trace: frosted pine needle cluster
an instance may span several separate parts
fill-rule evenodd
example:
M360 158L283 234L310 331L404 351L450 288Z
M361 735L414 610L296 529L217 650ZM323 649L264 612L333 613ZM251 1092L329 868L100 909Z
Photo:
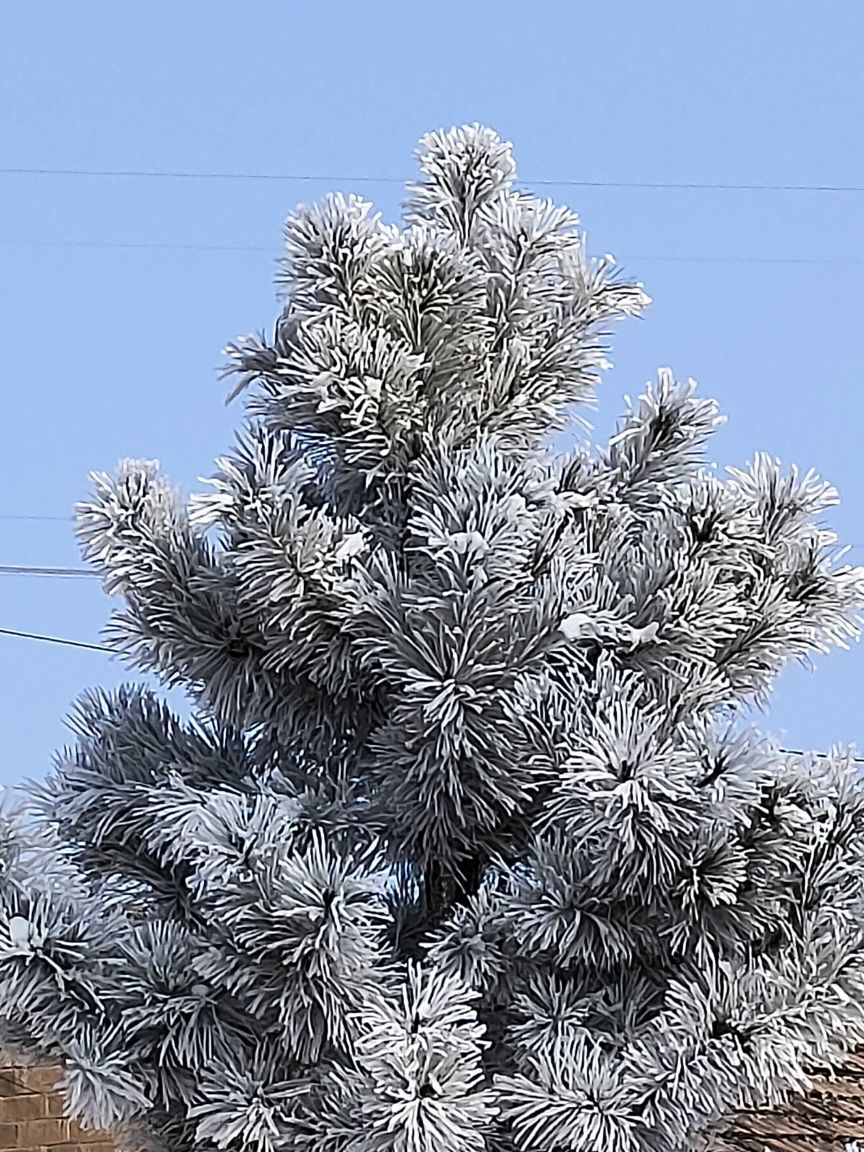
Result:
M193 717L185 722L143 687L85 694L73 717L74 741L35 791L36 816L0 816L0 1021L5 1044L63 1062L69 1110L90 1125L113 1128L124 1146L164 1152L676 1152L709 1141L735 1111L783 1100L864 1040L863 794L849 755L789 755L749 725L783 667L856 638L864 572L844 567L822 519L837 497L830 485L763 456L722 476L705 462L718 407L665 370L627 412L605 450L553 453L549 445L590 403L605 368L609 328L649 303L608 259L590 260L574 214L517 189L510 145L477 126L427 136L401 228L385 224L362 199L333 196L288 218L280 280L285 304L272 332L231 344L228 368L247 406L243 431L202 494L185 503L151 462L125 461L115 476L98 475L77 519L82 549L118 602L108 640L131 666L189 694Z

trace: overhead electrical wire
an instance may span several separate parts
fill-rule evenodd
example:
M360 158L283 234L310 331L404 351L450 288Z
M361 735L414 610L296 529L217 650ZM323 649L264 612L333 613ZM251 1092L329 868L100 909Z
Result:
M0 513L0 522L37 522L74 523L76 517L68 515ZM21 570L25 574L24 569L32 570L34 574L41 574L46 575L51 574L51 570L37 570L36 566L0 565L0 574L6 570L15 571ZM850 542L846 546L852 548L864 548L864 543L858 542ZM82 570L81 574L88 574Z
M70 515L25 514L0 513L0 520L5 521L35 521L58 522L74 522L74 517Z
M34 633L26 631L4 628L0 627L0 635L16 638L24 639L98 652L106 654L116 654L113 649L106 646L68 639L45 634ZM799 749L780 748L779 752L785 755L802 756L810 754L822 758L827 758L830 753L814 752L808 753ZM859 764L864 764L864 757L851 757L852 762Z
M283 182L372 185L407 185L406 178L384 175L330 175L304 172L286 173L142 169L2 166L0 176L16 176L197 181ZM864 185L832 183L819 184L730 182L550 179L528 181L532 186L672 191L805 193L814 194L864 194ZM1 247L63 247L87 249L174 251L183 252L274 253L276 245L142 241L120 241L62 238L2 238ZM635 254L627 257L628 263L688 263L810 266L862 266L864 259L837 257L779 257L727 254Z
M0 576L12 576L46 578L77 579L101 579L100 573L90 568L83 567L10 564L0 564ZM864 544L851 543L845 546L849 549L857 549L864 548Z
M13 629L9 629L0 627L0 635L11 637L31 640L110 654L113 650L106 646L48 635Z
M116 242L93 240L55 239L10 239L2 238L0 242L1 247L43 247L52 248L59 247L129 250L158 250L192 252L242 252L273 253L276 248L272 245L244 245L168 242Z
M0 576L13 576L43 578L78 579L100 579L102 574L92 569L84 567L75 567L10 564L0 564ZM864 544L847 544L847 549L857 549L864 548Z
M263 253L276 254L278 245L223 244L168 242L80 240L70 239L16 239L0 238L0 247L101 249L112 250L142 250L186 252ZM824 257L775 257L738 254L633 254L622 258L623 262L631 265L640 263L711 264L734 264L801 267L864 267L864 258Z
M91 569L67 567L54 567L30 565L12 565L0 564L0 575L27 576L55 578L98 578L99 574Z
M296 172L291 173L235 171L208 171L145 169L1 166L0 175L13 176L188 180L193 181L243 181L348 184L408 185L412 179L391 175L369 175ZM761 192L819 194L864 194L864 185L835 183L753 182L652 181L648 180L597 180L566 178L540 178L518 181L519 185L528 184L535 186L673 191Z

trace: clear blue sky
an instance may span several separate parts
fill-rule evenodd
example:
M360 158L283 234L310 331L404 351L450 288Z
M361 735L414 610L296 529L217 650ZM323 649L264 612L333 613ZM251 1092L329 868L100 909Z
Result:
M0 166L301 173L408 177L416 139L426 130L479 119L513 140L523 179L864 185L863 6L859 0L816 5L798 0L592 4L563 0L435 0L434 4L187 0L183 3L5 0L0 15ZM86 489L86 474L130 455L157 459L188 488L227 444L240 410L225 408L215 373L226 340L270 323L276 313L272 277L282 218L295 205L338 187L362 191L395 218L399 187L333 181L180 181L2 175L0 179L0 338L2 342L0 514L64 514ZM864 479L856 459L862 440L860 317L864 303L864 194L563 188L550 190L581 213L594 252L613 251L656 300L646 319L620 331L598 423L605 429L621 402L665 364L719 398L730 419L715 453L722 464L743 462L758 448L821 471L839 486L845 502L834 520L847 540L864 545ZM63 715L85 686L116 683L125 673L100 655L0 636L0 782L41 774L64 736ZM769 725L796 747L864 740L860 695L864 648L783 677ZM97 585L0 576L0 626L95 640L109 608ZM70 564L78 557L68 524L0 520L0 563ZM170 245L253 246L253 251L184 250Z

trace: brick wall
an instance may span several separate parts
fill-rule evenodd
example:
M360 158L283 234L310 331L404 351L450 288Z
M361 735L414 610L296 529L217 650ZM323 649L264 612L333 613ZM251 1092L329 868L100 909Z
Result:
M0 1054L0 1151L33 1152L115 1152L109 1136L83 1129L77 1122L64 1118L64 1101L56 1089L61 1073L56 1067L24 1065Z

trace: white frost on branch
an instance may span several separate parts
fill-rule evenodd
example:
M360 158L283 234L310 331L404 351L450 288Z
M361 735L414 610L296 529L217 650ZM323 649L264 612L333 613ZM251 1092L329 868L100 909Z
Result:
M200 493L185 502L152 462L124 461L115 477L98 473L77 518L81 547L118 603L107 637L130 666L188 694L193 718L182 722L151 688L85 693L71 720L72 736L26 818L0 807L0 1031L4 1042L62 1062L70 1111L147 1152L593 1152L680 1152L721 1129L734 1111L783 1100L864 1040L864 789L848 752L791 756L744 723L785 667L858 638L864 583L820 520L838 497L829 483L763 455L722 475L709 461L719 408L665 369L627 409L608 445L554 455L549 437L578 423L606 370L610 326L646 308L644 287L624 281L611 256L592 261L576 214L518 187L511 146L477 125L425 137L402 228L388 225L359 197L335 195L288 217L280 279L285 306L273 329L229 345L229 370L247 403L247 423Z

